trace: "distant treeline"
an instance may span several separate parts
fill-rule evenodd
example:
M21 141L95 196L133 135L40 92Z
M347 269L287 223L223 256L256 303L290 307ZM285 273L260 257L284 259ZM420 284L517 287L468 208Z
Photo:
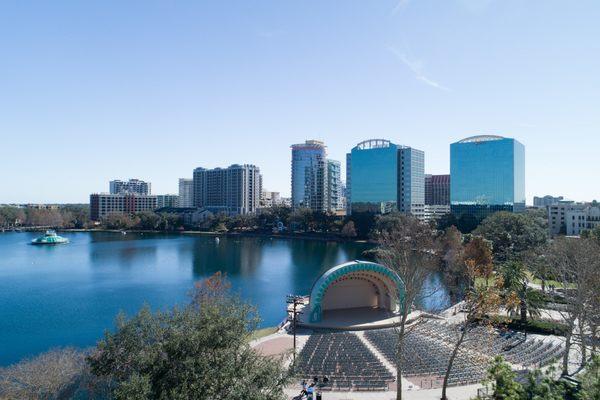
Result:
M101 229L169 231L194 230L219 233L238 232L271 233L275 231L282 234L298 234L356 239L370 239L376 226L378 216L371 213L355 213L349 216L340 216L332 213L316 212L306 209L293 210L286 206L275 206L253 214L230 216L223 214L213 214L196 223L188 223L178 213L160 213L149 211L131 214L119 213L109 214L98 223L90 220L88 204L72 204L46 208L27 207L23 208L8 206L0 207L0 228L27 227L53 227L59 229ZM469 216L462 216L457 218L449 214L435 222L436 228L442 231L451 226L455 226L463 233L470 233L478 227L480 222ZM547 216L543 210L528 210L522 216L527 220L545 226L547 222Z
M44 207L24 207L4 206L0 207L0 227L4 228L27 227L35 227L76 228L80 229L89 227L89 205L85 204L69 204L60 206Z

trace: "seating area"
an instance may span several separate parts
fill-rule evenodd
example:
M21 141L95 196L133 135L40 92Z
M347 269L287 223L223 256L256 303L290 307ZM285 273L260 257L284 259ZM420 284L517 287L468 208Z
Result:
M508 361L514 364L519 364L525 367L543 367L549 364L554 360L562 356L564 352L564 347L552 343L534 339L526 341L522 345L514 347L506 352L501 353L505 358Z
M440 379L444 376L451 354L451 349L445 342L437 340L417 330L408 333L405 339L405 345L403 349L402 359L404 367L403 375L408 378L429 376ZM462 349L457 356L454 362L449 381L449 385L453 386L470 384L479 382L485 377L486 369L485 361ZM365 334L367 338L392 364L395 358L397 342L397 336L392 329L368 331Z
M543 367L551 363L563 354L563 347L555 343L542 341L537 339L526 339L525 333L510 331L503 332L481 326L469 331L468 340L463 344L463 348L469 350L486 354L501 355L509 362L526 368L531 367ZM431 321L418 327L418 331L426 335L437 338L451 344L455 343L459 332L458 327Z
M450 377L449 385L463 385L480 382L485 377L489 359L493 355L501 355L510 363L524 367L543 367L560 357L564 351L562 345L535 339L526 339L524 334L516 332L501 332L485 327L477 327L470 332L454 362ZM412 328L407 334L402 356L404 364L404 377L417 377L430 376L439 380L444 376L452 350L460 332L458 326L430 321ZM396 356L397 336L392 328L381 330L367 331L364 335L392 364Z
M316 376L320 378L325 376L329 378L329 384L321 389L325 390L337 390L341 391L358 390L387 390L389 383L394 381L394 376L375 356L354 333L344 332L329 333L325 332L318 332L311 335L299 355L296 367L296 375L301 378L309 380Z
M300 378L309 380L315 377L329 377L329 384L322 389L343 391L356 390L386 390L395 377L371 351L354 332L331 332L323 331L313 333L308 339L297 360L296 375ZM540 367L546 366L561 356L564 350L562 345L551 341L528 337L521 333L511 331L503 332L487 327L478 327L470 331L454 362L449 379L449 386L459 386L481 382L485 378L490 359L493 355L501 355L517 369ZM460 332L459 327L435 321L429 321L410 328L407 332L402 358L404 368L403 375L420 386L419 382L439 384L444 377L450 356ZM397 344L397 334L393 328L364 331L364 336L386 359L390 364L395 365Z

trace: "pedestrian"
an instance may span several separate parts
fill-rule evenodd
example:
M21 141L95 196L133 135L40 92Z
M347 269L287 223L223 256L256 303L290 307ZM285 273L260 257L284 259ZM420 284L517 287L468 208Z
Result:
M307 399L310 400L314 400L315 385L314 381L313 383L311 383L307 389Z
M307 384L306 380L302 380L301 384L302 388L300 395L300 398L304 398L304 396L306 396L308 392L307 391Z

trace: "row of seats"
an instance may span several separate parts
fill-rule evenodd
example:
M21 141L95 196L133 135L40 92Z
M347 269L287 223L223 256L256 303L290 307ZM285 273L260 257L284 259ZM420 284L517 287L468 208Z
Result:
M491 327L479 326L469 331L468 338L463 345L463 348L486 354L501 355L509 362L527 367L535 366L540 367L546 366L562 355L564 350L560 344L532 339L526 340L526 336L522 332L508 331L499 331ZM455 343L460 332L460 326L430 321L417 327L417 332L448 342L451 346Z
M330 379L328 385L323 388L343 391L354 390L386 390L395 377L353 332L330 332L324 331L314 333L309 337L298 358L295 368L296 376L305 379L326 376ZM490 358L496 355L502 355L508 362L525 367L544 366L561 356L564 350L560 344L534 339L528 339L521 333L510 331L500 331L487 327L480 326L469 331L467 338L454 361L449 378L449 385L453 386L470 384L480 382L485 378ZM459 326L431 321L411 327L407 332L401 356L404 376L436 380L443 379L454 346L461 332ZM398 347L397 334L393 328L365 331L365 336L392 365L396 363Z
M320 377L327 376L329 380L328 384L321 389L339 390L343 391L352 390L387 390L389 383L394 381L393 375L375 356L354 333L344 332L318 332L311 335L300 353L295 366L295 373L299 378L310 379L315 376Z
M403 375L407 377L417 377L432 376L440 380L445 374L452 350L444 341L434 339L418 330L414 330L406 334L401 358L403 366ZM467 351L461 350L454 361L449 380L449 385L462 385L481 381L485 376L486 369L485 360L474 357ZM367 331L365 335L369 340L391 363L395 362L397 351L397 335L392 329Z
M449 385L462 385L479 382L485 378L490 357L501 355L509 362L526 367L541 367L549 364L562 355L564 350L560 344L533 339L526 339L524 334L511 331L500 331L487 327L481 326L470 330L453 364L449 379ZM461 332L459 326L429 321L411 328L406 334L401 359L403 363L403 374L408 377L418 377L429 376L433 379L443 378L454 346ZM397 333L392 329L366 331L366 337L391 363L395 363L397 355Z

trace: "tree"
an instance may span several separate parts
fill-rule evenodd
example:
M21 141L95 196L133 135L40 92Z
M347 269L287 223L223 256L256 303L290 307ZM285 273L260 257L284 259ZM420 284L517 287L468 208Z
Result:
M565 399L567 394L566 387L562 381L553 379L554 371L552 367L543 372L538 369L527 372L524 384L516 380L516 373L512 371L511 366L503 360L502 356L497 356L492 362L488 371L488 375L484 384L488 391L488 395L484 399L513 400L561 400Z
M438 254L438 241L435 233L430 226L412 217L399 214L395 214L379 218L375 233L375 237L379 245L375 252L376 260L398 274L404 284L404 296L399 299L401 304L400 319L396 332L398 337L398 345L396 358L397 378L397 400L402 399L402 384L401 375L403 368L401 355L403 351L407 320L412 307L415 302L421 294L424 283L429 276L439 264Z
M253 229L257 226L258 220L255 214L240 214L231 219L228 228L230 230L238 230L242 231L246 230Z
M354 223L353 221L348 221L343 227L341 231L341 235L344 237L349 238L353 238L357 236L357 234Z
M599 242L600 242L600 225L599 225L594 228L590 230L588 229L582 231L580 236L583 238L589 239L593 239Z
M503 262L513 257L518 256L526 251L547 243L549 236L546 224L534 215L522 213L498 212L486 218L473 233L493 242L493 250L494 259L500 262Z
M594 355L591 360L591 361L587 366L585 372L581 376L581 393L580 391L581 400L595 400L600 399L600 355Z
M72 228L81 229L87 227L90 221L90 217L89 204L68 204L63 206L58 210L61 212L63 219L63 227L68 228Z
M565 337L565 351L562 362L562 374L567 375L569 371L570 349L578 338L581 352L581 363L585 365L588 360L587 347L588 339L586 334L589 328L597 333L597 324L600 317L600 290L600 245L593 240L583 238L579 239L562 237L554 240L549 253L549 262L555 277L561 283L563 296L567 304L566 310L560 312L563 319L568 328Z
M493 261L490 241L489 242L478 236L472 236L470 241L466 244L463 256L464 260L472 265L476 273L467 275L468 278L476 277L485 279L487 285L493 273ZM472 285L475 282L471 282Z
M310 209L305 207L301 207L293 211L290 215L290 222L293 230L309 231L313 231L316 225L313 211Z
M465 213L460 215L457 221L457 227L461 232L466 234L471 232L475 230L478 226L480 221L476 217L469 213Z
M115 229L122 230L131 229L139 223L139 218L135 216L129 214L123 213L109 213L103 220L104 225L109 229Z
M510 261L502 265L500 272L503 280L504 294L505 298L515 298L519 301L509 302L511 304L507 309L510 316L520 315L520 322L526 325L528 314L531 318L540 316L540 310L543 306L544 300L543 295L539 292L529 287L529 278L523 264L518 261Z
M44 226L61 227L63 224L63 219L61 214L58 210L54 209L36 208L27 208L26 211L26 224L32 226Z
M453 227L453 225L456 229L458 225L458 221L455 215L451 213L449 213L441 216L437 221L437 229L441 231L444 231L451 227Z
M553 367L552 367L543 372L538 369L531 371L527 374L527 378L526 382L523 386L524 393L522 398L525 400L562 400L566 398L566 388L561 382L554 379L553 375L555 371Z
M288 226L290 221L290 215L292 211L291 207L280 205L276 205L266 209L257 215L257 222L260 229L270 231L280 222L285 226Z
M217 275L197 285L190 305L165 312L151 312L147 306L131 319L127 319L122 315L118 316L116 332L108 332L88 359L92 372L97 376L111 378L115 387L113 394L116 399L231 399L284 399L283 389L289 380L281 359L262 356L249 346L250 335L257 328L258 316L254 308L228 292L229 285L223 277Z
M544 294L546 291L546 283L552 276L552 272L548 260L548 255L550 250L549 243L547 243L525 252L522 258L526 264L529 271L533 276L541 281L541 289Z
M0 398L13 399L29 399L33 400L70 398L83 374L86 365L84 354L72 348L50 350L33 358L22 361L14 365L0 369Z
M465 297L461 305L463 319L459 325L459 329L457 333L457 338L447 366L443 382L442 391L442 400L447 400L447 387L453 365L461 347L466 341L470 340L469 333L480 324L482 320L490 314L497 312L502 303L501 289L502 285L501 279L495 279L493 285L488 284L491 277L491 268L481 267L491 263L491 253L484 251L487 246L484 241L480 241L477 248L469 251L465 251L464 267L464 274L468 277L467 281L469 284L466 290ZM480 278L485 278L485 285L481 280ZM475 241L471 241L468 246Z
M487 378L485 382L486 387L492 390L491 398L495 400L519 400L523 398L524 393L522 385L515 380L516 375L512 370L510 365L505 362L501 356L496 356L493 361L488 371Z
M348 219L354 222L357 232L357 236L363 238L367 238L371 233L374 226L376 217L374 213L370 212L359 212L353 211L351 215Z
M463 264L463 236L455 226L451 226L445 229L440 239L440 253L439 257L441 261L441 266L445 283L447 287L451 302L456 303L461 296L457 296L462 292L465 280Z
M159 227L161 221L161 217L157 214L151 211L146 211L135 214L139 220L137 224L136 228L143 230L157 230Z

